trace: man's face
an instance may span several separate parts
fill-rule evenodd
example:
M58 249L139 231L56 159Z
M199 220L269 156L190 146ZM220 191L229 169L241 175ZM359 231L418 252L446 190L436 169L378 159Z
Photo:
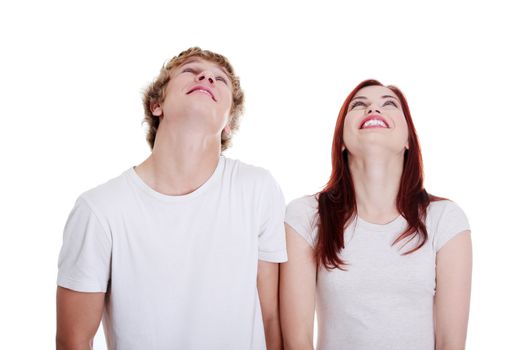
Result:
M189 121L191 126L211 132L220 134L224 128L228 128L229 117L232 105L232 83L224 69L216 63L197 57L191 57L171 72L170 79L166 87L164 102L159 106L154 106L153 115L162 116L162 121L175 121L182 120Z

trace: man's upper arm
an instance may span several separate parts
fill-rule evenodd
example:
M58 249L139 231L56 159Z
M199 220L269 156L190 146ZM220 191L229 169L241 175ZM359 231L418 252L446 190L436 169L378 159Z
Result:
M61 287L81 292L106 292L110 278L112 245L112 239L106 226L85 199L81 197L77 201L68 219L64 230L63 243L59 258L57 284Z
M257 282L257 286L263 317L272 317L278 314L278 291L279 269L279 264L259 260L258 263Z
M279 316L278 290L279 274L279 264L265 261L259 260L258 264L257 281L257 287L260 303L265 333L266 345L267 349L282 349L282 340Z
M78 292L61 287L57 288L57 333L56 335L57 349L62 350L90 349L91 344L99 326L104 310L105 293L92 293Z
M85 199L81 197L77 201L69 217L64 230L63 243L59 259L57 285L57 332L56 337L57 349L89 349L100 323L104 309L105 295L110 278L110 273L112 242L111 237L102 222Z
M284 197L278 184L268 172L264 180L264 186L262 190L262 199L260 209L261 224L259 228L258 237L258 259L268 262L275 263L283 262L287 260L285 235L284 226L284 220L285 208Z

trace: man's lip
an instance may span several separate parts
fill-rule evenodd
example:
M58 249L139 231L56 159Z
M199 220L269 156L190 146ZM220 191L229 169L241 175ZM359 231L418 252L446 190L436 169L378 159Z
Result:
M373 114L368 116L361 122L360 127L360 129L363 129L364 124L368 121L374 119L382 121L388 127L386 128L390 128L390 126L386 120L381 116L377 114Z
M217 101L212 91L207 87L201 85L197 85L193 87L185 94L189 94L197 90L199 90L207 92L210 96L215 102Z

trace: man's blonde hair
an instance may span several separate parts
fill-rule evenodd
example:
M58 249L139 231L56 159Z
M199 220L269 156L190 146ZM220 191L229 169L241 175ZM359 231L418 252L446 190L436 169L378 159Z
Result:
M230 146L232 134L239 128L239 120L244 108L244 94L241 88L239 79L235 74L233 68L227 58L219 54L207 50L203 50L198 47L192 47L182 52L163 65L158 76L145 90L143 96L143 104L145 115L144 122L148 125L147 140L152 150L154 145L157 131L160 123L160 117L153 115L151 108L155 105L159 105L163 103L165 98L165 93L167 85L170 80L170 74L173 69L181 65L191 57L198 57L215 63L221 66L226 72L232 83L232 103L229 124L231 133L222 132L221 139L221 148L223 152Z

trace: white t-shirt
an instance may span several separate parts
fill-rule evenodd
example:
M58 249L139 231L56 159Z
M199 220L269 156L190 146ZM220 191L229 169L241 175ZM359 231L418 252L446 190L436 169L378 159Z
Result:
M436 285L435 278L436 253L455 235L469 229L468 222L462 210L454 203L448 200L431 202L427 210L426 226L428 233L428 242L416 252L404 256L400 254L417 245L417 238L403 247L399 244L392 246L393 241L406 229L407 221L401 216L386 225L370 224L357 216L344 232L345 247L339 254L347 264L344 271L339 269L329 270L322 267L317 275L316 298L316 309L318 321L318 350L434 350L433 300ZM287 207L285 221L313 247L317 239L318 205L316 196L307 196L292 201Z
M58 285L75 291L108 293L103 321L109 349L139 350L170 349L241 349L265 349L265 339L256 281L258 261L283 262L287 260L284 233L284 200L279 187L268 171L220 156L219 164L211 177L198 189L188 195L170 196L156 192L145 184L132 168L120 176L81 195L77 201L67 221L59 260Z

